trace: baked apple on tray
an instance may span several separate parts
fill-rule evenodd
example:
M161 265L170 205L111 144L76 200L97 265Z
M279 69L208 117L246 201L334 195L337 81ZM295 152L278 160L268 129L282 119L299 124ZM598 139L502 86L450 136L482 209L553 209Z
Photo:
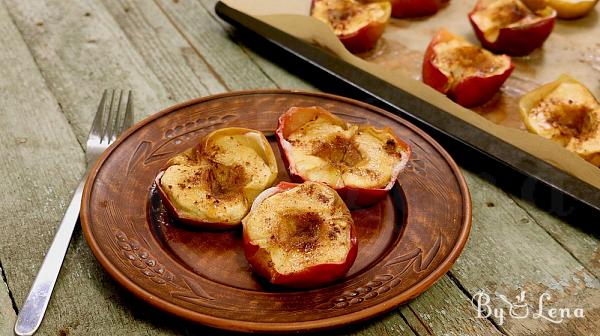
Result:
M505 55L495 55L490 52L468 42L460 36L453 34L446 30L440 30L433 38L425 52L422 69L422 79L424 83L445 94L457 103L465 107L474 107L484 103L493 97L513 71L514 67L509 56Z
M600 167L600 104L588 89L582 84L568 75L562 75L558 80L544 85L524 95L519 102L520 113L528 130L543 137L557 142L569 150L575 153L596 166Z
M280 116L276 135L283 159L293 181L313 181L325 183L336 190L350 208L369 206L381 200L393 186L399 174L407 164L410 156L410 147L388 128L379 129L369 125L358 125L346 122L328 111L320 107L293 107Z
M184 223L210 229L224 229L238 225L248 212L253 201L259 193L273 184L278 172L274 154L267 139L261 132L243 128L224 128L206 135L198 145L170 159L165 167L156 178L156 184L166 207L175 218Z
M354 0L314 0L312 4L311 15L312 16L330 25L335 34L349 51L353 53L358 53L367 51L373 48L383 33L391 15L391 6L389 1L382 1L366 2Z
M519 0L480 0L468 16L477 37L485 48L494 52L508 54L514 56L523 56L529 54L534 50L541 47L552 31L556 20L556 11L548 5L538 9L531 9L523 2Z
M243 240L245 256L255 272L268 280L273 284L299 288L310 288L325 285L342 277L350 268L356 259L357 251L357 241L350 212L336 191L321 182L307 182L300 184L282 182L275 187L266 190L257 197L249 214L243 219Z

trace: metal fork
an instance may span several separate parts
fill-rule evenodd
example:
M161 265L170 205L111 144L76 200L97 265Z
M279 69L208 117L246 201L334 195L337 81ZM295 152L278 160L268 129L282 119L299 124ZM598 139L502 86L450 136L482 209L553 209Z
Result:
M19 313L14 330L17 335L32 335L39 328L47 307L75 226L78 220L83 188L87 172L80 182L69 205L38 273L22 308ZM127 101L123 105L123 90L113 90L109 97L109 91L105 90L102 97L87 140L86 149L86 157L88 170L95 163L105 149L126 129L132 125L133 117L133 96L131 91L127 91Z

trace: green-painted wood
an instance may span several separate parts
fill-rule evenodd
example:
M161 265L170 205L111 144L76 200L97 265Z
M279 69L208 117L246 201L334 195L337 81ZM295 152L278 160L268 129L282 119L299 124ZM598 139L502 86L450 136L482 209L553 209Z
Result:
M12 332L16 318L16 313L13 306L9 293L8 287L4 280L0 278L0 335L8 335L12 334ZM0 273L2 270L0 267Z
M252 50L245 40L237 35L237 31L232 27L220 19L216 14L214 9L218 0L198 0L204 8L216 21L220 23L224 30L228 32L231 39L238 43L253 61L258 65L262 72L274 82L279 88L288 89L294 89L310 91L317 91L315 87L303 79L293 75L287 70L273 63L272 60L266 58L259 52Z
M150 1L114 0L102 0L103 3L149 67L154 72L169 94L169 99L176 102L226 91L226 84L220 74L215 71L210 63L188 43L184 37L169 20L155 3Z
M516 297L522 290L526 291L525 301L531 305L531 314L538 311L539 297L546 292L553 299L546 303L546 308L584 308L585 319L573 318L557 324L538 318L513 319L507 317L501 327L510 334L519 335L589 335L600 329L600 283L596 277L588 271L567 251L559 244L525 211L506 194L474 174L465 172L473 200L473 226L467 247L452 269L452 273L471 296L482 290L493 298L492 306L497 308L504 307L496 294L504 295L516 304ZM497 325L501 323L500 318L493 318Z
M447 274L427 291L400 308L400 312L406 319L410 325L422 335L432 334L437 335L496 335L501 334L491 322L484 318L477 318L476 312L473 308L469 299L457 286Z
M70 2L57 0L43 1L28 1L6 0L7 7L36 61L47 84L57 99L74 129L80 143L85 141L97 104L99 95L103 89L115 87L133 89L136 94L137 109L136 119L157 111L173 103L168 97L168 93L129 40L103 5L93 0Z
M12 18L2 3L0 7L0 63L7 66L0 67L0 150L4 156L0 163L0 193L3 198L0 203L0 257L10 288L18 307L22 305L77 183L84 172L84 154L74 131L80 127L79 136L84 137L95 111L103 87L116 85L136 88L138 111L154 110L162 93L151 89L153 75L135 53L108 13L100 7L82 8L84 2L70 3L55 2L46 6L40 2L7 2ZM184 333L181 326L140 302L114 283L95 260L77 228L45 318L37 335L84 335L131 334L152 335ZM85 38L97 38L100 48ZM63 114L62 109L70 109L70 113Z
M600 218L578 218L576 222L568 223L524 200L514 197L514 201L522 208L564 248L568 251L583 265L593 274L600 279L600 237L598 234L598 227L600 227ZM574 209L566 209L560 208L561 213L571 213ZM557 202L560 202L559 196L557 194Z
M227 32L204 8L198 1L184 1L158 0L156 2L164 13L190 44L198 54L202 55L207 64L219 75L227 90L238 90L276 87L274 83L261 71L257 65L249 61L248 55L233 41L229 37Z

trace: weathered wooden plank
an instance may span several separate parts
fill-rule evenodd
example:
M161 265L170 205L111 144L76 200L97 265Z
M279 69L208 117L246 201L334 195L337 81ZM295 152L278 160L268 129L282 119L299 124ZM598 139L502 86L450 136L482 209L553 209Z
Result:
M85 141L93 113L98 103L98 96L104 88L117 87L130 88L135 91L138 108L137 119L159 110L169 104L168 93L153 72L152 72L103 5L92 1L65 2L56 0L27 2L12 0L7 0L7 6L18 28L23 35L49 87L54 94L74 129L80 143Z
M9 3L10 9L44 74L40 72L26 45L6 10L4 3L0 4L0 63L11 66L0 66L0 151L4 154L0 165L0 256L17 305L22 304L77 182L84 171L84 155L75 135L50 88L62 99L62 106L80 127L79 136L85 137L95 106L99 101L100 88L110 85L133 87L138 93L138 104L150 111L156 109L163 91L151 73L143 73L143 62L134 54L114 22L102 7L82 7L90 4L57 2L46 6L40 2L26 3L14 1ZM163 320L162 314L133 299L113 282L95 260L80 233L77 229L39 334L87 335L92 334L146 334L151 335L183 332L179 324ZM85 38L98 38L97 42L90 42Z
M280 89L294 89L301 90L316 91L315 87L306 81L292 74L286 69L276 65L270 60L264 57L250 48L246 43L243 38L238 38L237 31L219 18L214 11L215 5L219 0L199 0L199 1L207 12L217 21L230 36L230 38L243 48L243 50L261 70L264 74L274 82Z
M477 318L476 313L469 300L452 281L448 275L446 275L427 291L400 308L400 312L407 320L410 325L422 335L432 334L437 335L494 335L501 334L491 322L484 318Z
M513 200L522 208L563 247L568 251L583 265L593 274L600 279L600 239L593 232L597 232L600 219L589 218L585 219L577 218L583 222L567 223L530 203L514 196Z
M526 293L524 301L530 304L529 318L519 319L505 317L504 321L497 317L493 320L510 334L521 335L555 334L566 335L588 335L600 329L600 310L598 306L600 299L600 283L596 277L590 273L508 196L476 175L465 172L473 200L473 227L467 247L452 269L452 273L471 296L482 290L492 297L491 307L504 308L508 314L508 305L503 304L497 295L503 295L517 305L516 297L523 289ZM551 300L545 302L546 308L584 308L586 317L581 319L576 318L568 319L561 323L552 323L542 318L533 318L533 313L538 311L539 298L545 293L551 296Z
M238 90L264 88L274 88L275 84L264 75L257 65L249 61L248 55L242 51L238 45L228 37L227 33L223 28L205 9L199 2L191 0L174 1L168 0L156 1L161 9L185 38L210 66L220 77L228 90Z
M344 329L334 331L328 334L343 335L375 336L391 336L395 335L416 336L416 335L411 328L400 314L395 311L387 314L382 317Z
M10 335L13 333L13 329L16 318L16 313L13 306L9 293L8 287L4 280L0 278L0 335ZM0 268L0 273L3 273L2 268Z
M214 71L211 66L182 36L154 2L148 1L116 0L101 0L149 67L154 72L169 94L168 99L178 102L207 95L224 92L227 86L219 74Z

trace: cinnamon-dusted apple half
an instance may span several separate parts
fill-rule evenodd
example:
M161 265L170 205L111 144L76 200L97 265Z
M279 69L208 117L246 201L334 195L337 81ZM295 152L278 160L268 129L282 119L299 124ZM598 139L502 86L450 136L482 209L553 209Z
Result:
M350 212L336 191L324 184L315 182L307 182L300 184L282 182L277 186L266 190L257 197L250 212L243 220L243 240L245 256L255 272L274 284L297 288L311 288L328 284L342 277L350 268L354 262L357 254L357 241Z
M504 53L515 56L523 56L542 46L552 31L556 20L556 11L548 6L533 11L520 0L480 0L468 17L479 40L486 49L499 53Z
M522 97L519 104L521 114L526 126L530 131L548 139L554 140L593 164L600 167L600 104L586 87L568 75L562 75L558 80L544 85Z
M357 125L346 122L321 107L292 107L280 117L276 134L283 158L293 181L315 181L325 183L337 190L349 207L354 208L372 205L381 200L393 186L399 174L407 164L411 153L408 145L394 134L390 128L379 129L369 125Z
M313 0L311 12L312 16L330 25L339 39L350 52L356 53L368 51L374 47L383 33L391 15L391 5L389 1L382 1L366 2L354 0Z
M513 71L514 67L509 56L505 55L495 55L479 47L469 43L465 39L446 30L442 29L436 33L425 52L422 69L422 79L424 83L445 94L457 103L465 107L473 107L484 103L493 97Z
M252 203L258 194L273 184L278 172L274 154L265 136L259 131L243 128L225 128L213 132L204 137L198 145L185 151L169 160L166 166L157 176L156 183L165 205L172 215L181 221L188 224L211 229L224 229L240 224L243 217L247 214Z

